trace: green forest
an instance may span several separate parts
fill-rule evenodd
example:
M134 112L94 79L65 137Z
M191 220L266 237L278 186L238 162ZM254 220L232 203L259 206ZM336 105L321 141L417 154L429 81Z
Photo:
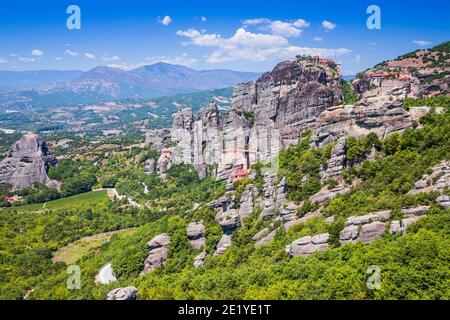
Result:
M435 193L408 195L415 182L442 160L450 158L450 112L433 112L421 119L420 124L400 134L393 134L383 141L371 135L357 139L347 138L347 157L352 160L344 173L346 182L359 181L350 192L326 202L323 216L295 226L286 233L280 223L257 219L261 208L255 207L254 212L234 234L231 246L222 257L213 257L214 248L223 234L215 219L215 211L207 204L225 193L225 184L215 182L213 178L200 179L192 166L176 166L169 171L167 181L163 181L155 174L145 175L141 163L157 154L145 148L106 159L102 168L90 168L89 164L69 160L50 172L52 177L59 177L69 185L83 186L75 180L93 174L103 181L95 187L115 185L117 190L150 205L142 208L131 208L123 201L111 202L104 191L78 200L73 208L63 203L11 208L0 212L0 299L21 299L28 292L28 299L105 299L107 293L116 287L135 286L139 292L138 299L450 299L450 212L437 205ZM287 178L289 199L305 203L296 213L299 217L315 208L307 199L323 186L318 176L319 167L329 159L332 145L320 150L309 146L310 132L302 136L298 145L283 151L280 157L280 173ZM418 205L432 206L425 218L410 226L407 235L397 236L387 233L369 245L359 243L342 245L336 239L347 217L385 209L394 210L393 219L401 218L401 208ZM133 233L124 237L113 235L110 241L100 245L98 255L92 250L75 262L81 269L81 290L69 290L66 285L67 276L65 262L52 263L52 257L56 250L85 236L128 228L138 228ZM311 256L290 258L285 251L286 246L301 236L329 232L333 240L329 249ZM168 259L164 266L143 277L139 276L148 253L146 243L161 232L171 236ZM202 220L205 224L207 260L204 266L196 269L191 263L199 251L191 247L186 235L186 227L190 222ZM112 285L96 285L94 279L99 269L110 262L119 279ZM266 227L278 230L273 242L255 250L252 236ZM373 264L380 268L382 281L380 290L369 290L366 284L368 277L367 270ZM235 185L237 199L249 181L243 180ZM378 151L375 158L369 160L368 155L374 147ZM325 223L325 217L336 216L332 224ZM256 174L254 185L261 185L261 176ZM252 168L258 173L263 166L257 165ZM143 184L148 185L148 193L144 192ZM307 182L299 182L306 176ZM325 183L333 186L333 180Z

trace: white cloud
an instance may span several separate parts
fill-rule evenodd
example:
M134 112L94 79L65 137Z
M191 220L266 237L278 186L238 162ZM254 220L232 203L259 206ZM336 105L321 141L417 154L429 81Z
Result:
M112 56L108 53L106 53L102 58L103 61L119 61L120 59L121 58L115 55L112 55Z
M55 57L54 60L59 61L63 60L62 59L61 57Z
M186 66L190 67L196 65L198 62L198 60L189 56L187 53L183 53L182 55L173 57L163 56L154 56L146 58L146 63L150 64L154 64L160 62L170 64Z
M432 42L424 40L415 40L411 41L415 44L416 44L420 46L427 46L432 44Z
M159 17L158 20L162 25L167 26L171 23L173 22L173 21L170 16L166 16L161 19Z
M270 20L266 18L257 18L255 19L247 19L243 21L243 25L248 26L253 26L270 23Z
M337 26L337 25L329 21L326 21L326 20L322 22L322 26L326 29L328 30L332 30L336 28Z
M32 52L32 56L38 57L43 56L44 53L42 53L44 52L38 49L33 49Z
M202 15L201 20L204 24L207 20L207 18L203 16Z
M35 62L36 60L35 58L25 57L19 57L19 60L22 62Z
M68 49L64 52L68 55L73 56L79 56L79 53L71 50L69 49Z
M298 28L306 28L310 26L310 24L306 21L303 19L296 19L298 20L294 21L293 25Z
M314 37L313 40L317 42L322 42L323 40L323 38L319 37Z
M231 38L225 38L220 35L215 33L211 34L202 33L195 29L181 30L176 33L180 36L190 38L190 44L202 47L206 47L213 48L213 52L206 56L207 62L212 63L221 63L229 61L241 60L258 61L264 61L270 58L291 58L296 55L302 54L309 55L319 55L325 57L331 57L350 54L351 50L343 48L337 49L313 48L292 46L287 39L289 35L285 33L285 37L275 34L253 33L248 31L243 28L239 28ZM249 23L257 23L253 21Z
M298 37L301 33L303 31L299 28L295 27L293 23L291 23L280 21L272 21L268 26L272 34L278 35L286 37Z
M8 55L11 57L19 57L19 55L15 53L12 53Z
M0 64L4 64L8 63L8 61L0 57Z
M84 53L84 56L88 59L96 59L95 55L91 53Z
M298 37L302 33L302 29L309 27L309 23L303 19L298 19L294 21L283 21L279 20L273 21L269 19L265 18L258 18L256 19L248 19L243 21L243 26L261 26L261 30L269 30L272 34L281 36L286 37Z

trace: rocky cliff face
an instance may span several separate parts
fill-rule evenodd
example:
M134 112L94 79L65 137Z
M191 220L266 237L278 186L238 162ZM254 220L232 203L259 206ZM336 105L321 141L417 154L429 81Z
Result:
M43 140L38 135L32 134L27 134L21 138L18 142L11 147L5 159L0 164L0 183L11 184L14 191L29 187L37 183L41 183L53 188L59 188L59 182L49 179L47 172L50 165L56 164L56 158L50 154Z
M265 74L255 82L251 82L239 85L234 89L233 110L225 114L220 114L215 103L210 104L195 117L189 109L184 109L175 115L171 134L172 142L178 146L174 162L193 164L201 173L205 173L207 167L214 164L218 165L217 176L219 180L227 179L238 169L243 169L258 161L265 162L274 161L281 149L297 143L301 133L316 126L316 119L322 112L342 102L339 71L331 65L308 64L303 60L281 62L270 72Z
M360 137L374 132L381 140L394 132L401 132L417 121L417 109L406 111L403 105L405 98L420 98L429 96L429 85L424 85L416 74L410 73L406 67L395 72L390 69L370 69L362 74L352 84L359 98L355 105L343 105L341 86L341 79L338 67L332 62L320 63L309 57L301 57L294 61L286 61L279 64L271 71L260 77L257 81L241 84L234 88L232 110L222 115L213 102L195 116L190 109L184 109L175 114L171 135L172 142L177 145L175 155L170 162L191 164L196 167L201 177L205 176L216 165L217 169L211 173L216 174L218 180L227 180L240 170L249 168L255 162L270 163L276 168L279 151L297 143L301 134L311 129L313 134L310 144L314 147L323 147L335 141L339 141L330 170L324 173L323 179L338 176L345 161L343 139L348 136Z

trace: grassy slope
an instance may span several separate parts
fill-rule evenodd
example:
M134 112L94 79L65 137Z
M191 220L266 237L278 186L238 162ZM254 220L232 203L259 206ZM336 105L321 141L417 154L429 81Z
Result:
M5 209L4 212L16 212L20 213L27 212L49 210L56 210L69 209L73 210L78 208L97 204L101 205L106 204L108 200L107 191L95 191L71 197L60 199L42 204L35 204Z

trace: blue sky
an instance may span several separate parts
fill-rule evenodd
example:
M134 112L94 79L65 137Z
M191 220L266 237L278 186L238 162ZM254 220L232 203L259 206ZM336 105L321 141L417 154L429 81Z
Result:
M198 69L211 69L224 68L247 71L268 71L277 63L303 53L319 54L330 57L341 63L343 74L353 74L379 62L419 48L425 48L449 40L450 28L450 2L437 0L419 1L367 1L363 0L319 1L260 1L249 0L207 1L78 0L38 1L11 0L0 3L0 70L78 69L86 70L99 65L110 65L125 68L131 68L160 61L185 65ZM369 30L366 26L366 8L374 3L381 8L381 30ZM68 30L66 26L66 8L73 4L81 8L81 30Z

